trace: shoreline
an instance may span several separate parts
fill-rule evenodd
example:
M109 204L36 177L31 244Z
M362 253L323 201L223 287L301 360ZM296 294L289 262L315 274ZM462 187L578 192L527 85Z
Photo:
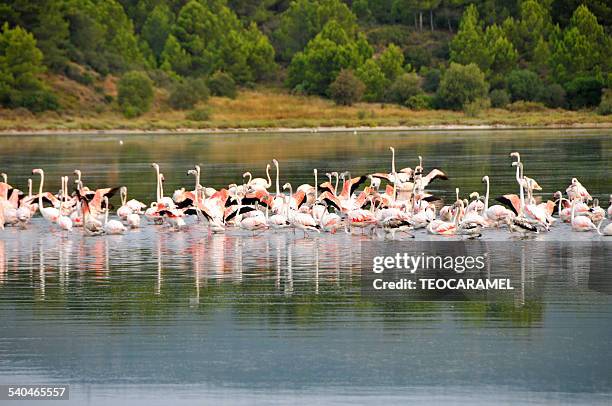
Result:
M194 128L158 129L123 129L119 128L113 129L54 129L32 130L19 129L13 130L0 130L0 136L35 135L122 135L149 134L153 135L160 134L200 134L204 135L219 134L238 134L251 133L255 134L268 133L341 133L352 132L356 133L379 132L408 132L425 131L429 132L462 131L505 130L589 130L612 129L612 122L608 123L586 123L564 124L538 125L533 126L527 125L484 124L472 125L453 125L395 126L353 126L349 127L339 126L293 127L284 127L218 128Z

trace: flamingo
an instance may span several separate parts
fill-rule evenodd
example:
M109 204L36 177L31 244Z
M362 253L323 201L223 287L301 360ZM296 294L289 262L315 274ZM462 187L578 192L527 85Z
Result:
M83 227L87 234L92 235L98 235L104 233L104 228L102 222L92 215L90 211L89 204L86 199L78 193L77 197L78 196L81 202L81 206L83 221Z
M612 219L612 193L609 198L609 201L610 205L607 210L607 212L608 218Z
M43 169L35 169L31 172L34 174L40 174L41 178L39 186L38 201L39 210L44 219L52 223L56 223L58 219L60 214L58 209L54 207L44 207L42 198L43 194L44 177L44 173Z
M602 219L599 223L596 230L599 235L606 236L612 236L612 222L608 223L604 229L602 233L601 228L601 226L604 220Z
M327 232L331 232L333 235L341 226L342 218L337 214L328 212L327 209L322 212L320 217L319 222L321 229Z
M489 197L490 187L489 176L485 175L482 179L482 182L486 183L486 190L483 213L485 219L489 220L490 224L497 226L501 223L507 221L505 220L514 216L513 212L500 205L494 205L489 207Z
M266 219L259 210L255 210L250 212L255 214L244 217L241 213L243 205L242 204L242 200L241 196L238 200L238 208L236 218L236 220L240 228L253 232L253 236L256 231L268 229L269 227L267 223Z
M164 197L163 187L164 175L160 171L159 165L156 163L152 163L151 166L155 169L156 173L157 183L157 197L156 201L158 205L164 205L161 207L168 208L175 208L175 204L173 200L168 197Z
M32 179L28 179L28 197L22 198L19 202L19 206L16 211L17 220L22 228L29 222L32 216L36 212L38 205L32 201L34 201L34 197L32 194Z
M537 227L541 227L548 231L549 231L548 217L546 212L542 208L537 206L534 204L526 204L524 196L523 186L526 182L524 178L522 183L519 179L519 173L522 173L522 163L518 162L513 162L513 166L517 167L516 175L520 190L521 211L518 217L521 217L528 222Z
M247 176L249 177L249 181L246 184L248 188L259 189L266 189L270 188L272 183L269 172L270 168L270 164L266 164L266 172L267 180L263 178L252 178L251 172L246 172L243 174L243 178Z
M267 224L268 222L269 226L275 229L285 228L290 226L290 224L287 218L286 214L282 214L278 213L280 214L274 214L267 219ZM268 215L268 207L266 207L266 218ZM287 206L285 206L285 211L287 208Z
M304 233L304 237L307 237L306 231L315 231L320 233L320 227L312 216L311 214L306 213L295 210L293 210L290 204L287 209L288 216L288 220L292 226L301 229ZM290 199L293 193L292 188L290 183L286 183L283 187L283 189L289 189Z
M478 192L472 192L469 197L473 200L467 205L466 212L474 211L478 213L482 212L484 208L484 203L480 200L480 196Z
M127 187L123 186L120 189L120 197L122 204L117 210L117 214L120 219L125 220L126 220L129 215L133 213L133 211L131 207L127 205Z
M116 220L110 220L108 219L110 208L109 210L108 197L104 195L104 200L106 207L105 213L104 230L106 234L123 234L126 230L125 226L120 221Z
M120 219L126 223L127 223L130 228L140 228L140 217L141 209L146 206L142 203L133 199L127 202L127 187L123 186L120 189L120 195L122 203L122 206L117 210L117 214Z
M591 219L585 216L575 216L575 203L579 200L577 199L572 202L571 221L571 225L573 230L583 232L589 231L597 229L595 225L592 223Z
M457 232L457 226L456 221L449 222L435 219L437 220L431 221L427 227L428 233L436 235L441 235L446 236L455 235Z
M606 211L602 208L599 205L599 200L594 198L593 203L593 207L588 210L587 215L589 216L593 223L598 223L602 221L606 216Z
M577 178L572 178L570 186L566 190L566 192L570 201L574 201L575 199L579 199L582 201L589 201L593 199L585 187L579 182Z
M61 209L59 212L60 214L57 220L57 224L58 224L60 228L66 231L72 231L72 221L69 215L65 215ZM62 183L62 190L63 202L66 203L67 193L67 185L68 177L64 175L61 179Z
M542 189L538 183L533 179L525 176L523 174L523 168L521 160L520 153L516 152L512 152L509 157L513 157L517 158L517 162L516 160L517 165L521 164L520 182L526 190L530 188L530 186L532 190L536 190L541 191Z

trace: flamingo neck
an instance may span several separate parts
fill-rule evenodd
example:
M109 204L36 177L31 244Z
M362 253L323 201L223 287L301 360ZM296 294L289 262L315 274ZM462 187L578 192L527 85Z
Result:
M519 184L520 207L520 213L518 214L522 214L525 204L524 194L523 185L519 176L520 172L520 164L517 164L516 177Z
M160 180L161 182L160 176L159 167L156 166L155 168L156 174L156 201L160 201Z
M269 188L270 187L272 183L271 184L271 179L269 171L270 170L270 166L269 163L266 167L267 184L267 188Z
M485 207L484 209L485 213L488 209L489 205L490 186L489 182L489 178L486 178L486 186L485 203Z
M39 197L38 195L39 203L39 207L42 213L42 211L43 207L44 209L42 197L44 180L44 171L41 170L41 179L39 187Z
M159 182L159 194L158 201L160 201L162 200L164 196L163 187L163 182L161 178L161 175L158 176Z
M315 186L315 203L318 198L318 176L316 168L314 171Z
M275 184L276 190L276 194L278 197L280 193L280 189L279 182L280 182L279 177L279 166L277 162L276 161L274 162L276 169L276 180Z
M334 189L334 194L337 194L339 180L339 176L336 172L336 179Z

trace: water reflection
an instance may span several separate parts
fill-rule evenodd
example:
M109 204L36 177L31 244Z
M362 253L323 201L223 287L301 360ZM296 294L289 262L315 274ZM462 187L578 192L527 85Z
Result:
M591 234L572 233L565 224L531 241L510 241L492 231L470 249L494 253L495 257L479 277L509 277L516 290L500 292L418 292L404 300L381 300L361 294L362 259L377 251L369 237L341 233L303 238L289 230L252 237L250 233L211 234L197 223L178 233L151 226L116 236L86 237L76 232L66 237L36 218L28 230L5 229L0 235L0 383L61 381L75 384L75 402L83 405L101 393L112 401L118 397L117 384L129 384L137 399L151 400L148 384L178 385L188 399L201 399L202 387L227 389L216 397L222 402L241 391L259 391L263 404L275 390L321 394L314 401L326 404L349 392L378 397L382 392L397 394L398 399L412 398L401 390L418 387L421 402L437 387L454 388L460 393L498 394L502 388L511 403L528 391L541 393L544 399L559 399L558 393L580 394L580 404L612 392L612 343L612 275L609 271L611 244ZM574 132L421 133L348 136L309 135L309 143L301 142L303 135L280 135L212 137L188 136L129 136L121 149L115 137L91 138L70 137L71 143L50 143L43 137L21 137L19 142L8 142L0 152L4 170L21 186L34 165L46 168L52 191L60 175L81 168L89 185L127 184L131 197L150 201L155 187L148 163L156 161L165 168L168 190L192 182L181 174L196 163L202 164L204 183L215 187L240 177L245 168L262 168L274 156L281 161L281 178L298 184L310 181L313 166L323 172L347 168L356 173L388 168L388 145L395 145L399 161L409 164L422 154L428 167L441 166L451 174L452 180L435 186L450 196L455 185L467 190L481 190L481 174L492 176L492 195L514 190L515 180L508 164L507 151L520 150L532 176L550 193L576 175L596 193L609 193L612 141L607 130ZM415 241L426 241L431 237L417 231ZM96 150L95 157L81 153Z
M194 224L186 230L175 233L160 227L150 227L115 236L89 237L78 234L40 233L41 221L37 219L29 230L9 229L0 236L0 291L5 299L17 297L27 304L27 293L30 288L36 300L58 300L83 303L90 307L90 296L95 298L95 306L126 307L128 312L132 304L139 303L149 293L156 297L149 310L155 313L156 307L171 303L188 303L191 307L213 302L238 303L259 306L262 298L278 301L315 301L322 295L333 300L368 303L370 298L360 296L360 274L363 259L384 249L397 252L412 246L410 242L376 242L358 235L336 234L301 238L288 229L256 237L235 230L222 234L208 234L205 227ZM517 308L532 300L542 301L547 288L562 290L596 290L609 293L610 280L599 276L606 267L610 244L601 239L555 240L550 241L515 241L510 244L494 240L470 241L467 246L474 252L487 252L492 259L477 277L493 278L502 276L511 278L514 286L512 301ZM447 291L415 293L414 300L457 300L459 296ZM468 293L463 299L493 302L507 297L489 292ZM549 236L563 236L570 232L568 226L560 225ZM113 302L124 294L133 295L121 300L120 306ZM537 281L557 281L551 285L544 283L544 291ZM426 239L427 235L422 231L416 239ZM597 285L592 280L602 280Z

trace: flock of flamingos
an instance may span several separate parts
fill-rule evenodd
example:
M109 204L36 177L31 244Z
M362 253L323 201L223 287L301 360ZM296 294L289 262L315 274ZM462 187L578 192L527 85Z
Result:
M147 205L134 199L127 200L127 187L112 187L93 190L84 185L80 170L75 170L74 190L70 193L68 176L62 176L62 189L56 194L44 191L45 174L41 168L31 172L40 176L38 194L32 194L32 179L28 180L28 195L9 185L6 173L0 183L0 228L7 226L26 227L37 211L54 227L70 232L79 227L88 235L123 234L130 228L140 228L142 215L149 224L166 225L178 230L186 226L185 217L192 216L207 224L209 232L216 233L235 228L256 232L271 229L291 228L302 230L305 238L309 232L354 232L355 228L393 238L398 234L413 238L412 230L423 229L434 235L463 235L473 238L480 236L484 228L502 228L525 235L549 231L557 221L571 223L571 230L612 236L612 221L602 229L606 216L612 220L612 194L607 213L576 178L572 179L565 196L559 191L553 194L553 200L537 203L532 192L543 190L535 180L524 175L520 154L516 152L510 153L515 168L518 193L500 196L495 199L499 204L489 205L489 176L482 177L486 192L484 198L474 191L468 200L461 198L457 188L455 203L441 207L441 200L427 191L428 184L437 179L449 179L442 170L434 169L425 174L421 156L417 167L395 170L395 151L392 146L391 172L351 177L350 172L326 174L327 180L319 184L318 173L314 168L314 185L302 184L294 190L289 182L280 187L278 160L273 160L276 170L275 190L271 191L270 164L266 169L267 178L253 178L250 172L244 173L242 184L233 184L219 190L200 185L200 167L187 171L196 178L193 190L179 189L170 197L164 195L163 186L164 177L156 163L152 163L157 181L156 200ZM116 218L109 219L111 206L108 201L118 190L121 198L121 205L116 211Z

